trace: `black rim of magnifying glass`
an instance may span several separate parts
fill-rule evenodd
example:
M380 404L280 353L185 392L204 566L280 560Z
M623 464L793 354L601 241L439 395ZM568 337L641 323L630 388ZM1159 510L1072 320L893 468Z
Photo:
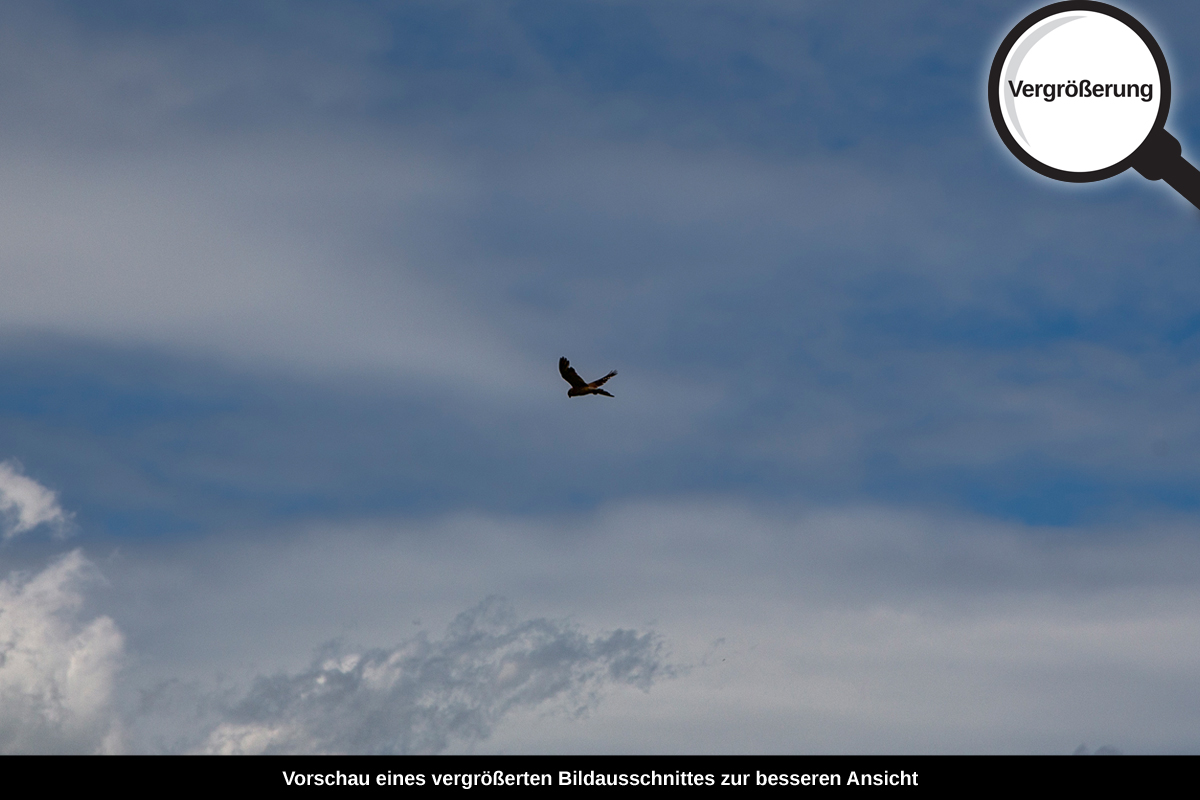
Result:
M1018 39L1034 25L1050 16L1071 11L1091 11L1109 16L1124 24L1139 36L1152 54L1159 72L1161 100L1156 120L1147 137L1156 130L1164 128L1170 104L1170 78L1165 58L1160 47L1148 30L1137 20L1126 12L1107 4L1088 0L1069 0L1043 7L1021 20L1004 39L994 59L989 77L988 96L992 120L1001 138L1012 153L1027 166L1042 175L1062 181L1081 183L1105 179L1121 173L1130 167L1138 149L1118 163L1100 170L1085 172L1070 172L1051 167L1035 159L1022 148L1010 132L1003 119L1000 102L1001 72L1006 58Z

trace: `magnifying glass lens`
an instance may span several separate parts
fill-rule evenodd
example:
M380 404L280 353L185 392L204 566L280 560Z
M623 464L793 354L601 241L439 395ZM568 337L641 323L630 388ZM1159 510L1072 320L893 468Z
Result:
M1160 51L1141 25L1131 20L1140 31L1115 15L1078 6L1100 7L1100 3L1062 3L1072 8L1025 21L1010 34L1000 67L993 70L991 87L1009 148L1035 170L1062 180L1087 181L1108 177L1130 165L1126 162L1163 120L1169 103L1169 80Z

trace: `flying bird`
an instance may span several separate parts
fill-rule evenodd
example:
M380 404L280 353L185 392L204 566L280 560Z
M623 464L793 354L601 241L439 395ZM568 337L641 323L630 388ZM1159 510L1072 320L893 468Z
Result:
M559 370L561 375L571 386L567 393L569 397L596 394L613 397L610 393L600 388L604 383L617 374L615 370L594 382L586 383L571 366L567 358L561 357L559 363Z

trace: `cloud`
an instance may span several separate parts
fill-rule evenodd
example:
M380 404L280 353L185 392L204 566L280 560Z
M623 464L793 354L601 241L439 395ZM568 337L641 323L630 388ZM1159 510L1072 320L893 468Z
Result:
M126 637L110 616L89 617L84 611L86 591L101 575L78 548L62 556L37 574L14 572L0 582L0 753L178 752L196 750L213 753L294 752L438 752L487 739L496 723L513 711L557 708L576 718L594 709L607 687L622 685L645 689L674 671L663 659L663 644L656 634L622 630L590 637L568 623L543 618L520 621L508 603L494 597L457 616L438 641L422 633L393 647L350 653L333 643L322 647L308 669L291 674L243 676L240 684L205 683L180 673L147 681L137 670L122 672ZM10 520L4 533L8 538L42 524L62 526L69 519L50 490L21 474L18 463L0 461L0 509ZM126 605L116 616L133 624L134 640L146 639L136 612ZM225 615L220 623L230 644L236 627ZM118 567L117 607L123 591ZM273 653L274 665L288 659Z
M93 753L114 751L120 747L120 728L112 709L114 684L123 655L124 639L113 620L105 615L86 620L82 614L83 589L95 575L92 565L79 550L73 550L33 577L14 575L0 582L0 753Z
M443 639L432 642L423 635L394 648L344 654L334 645L327 646L306 672L257 679L247 695L209 736L202 749L209 753L437 753L454 743L486 740L495 724L510 711L554 704L579 717L594 706L607 685L626 684L648 689L655 680L672 672L662 659L662 644L653 634L622 630L591 638L565 623L542 619L519 621L507 603L493 597L455 618Z
M456 617L440 640L421 634L395 646L351 652L334 642L321 647L307 670L252 678L248 690L221 681L194 681L187 676L148 681L135 670L121 670L126 658L125 636L110 616L85 617L85 590L100 574L80 550L71 551L34 576L14 573L0 583L0 753L205 752L215 754L266 753L434 753L486 741L496 724L512 713L555 711L572 720L594 711L607 689L625 685L647 691L656 681L676 674L664 657L664 644L656 634L623 629L591 637L569 623L542 618L520 620L507 602L493 597Z
M730 505L679 503L622 507L572 518L569 539L556 519L463 517L321 530L284 537L215 537L175 545L127 546L104 566L114 584L104 597L113 619L91 619L79 611L91 566L75 551L33 578L13 576L0 587L0 751L281 753L490 752L1070 752L1082 735L1135 752L1194 751L1200 600L1193 578L1200 556L1193 517L1130 522L1127 531L1104 527L1038 528L971 517L889 508L754 509ZM394 644L377 649L328 644L312 656L310 644L338 636ZM495 598L459 614L482 591L513 598L527 616ZM633 620L638 629L598 633L613 618ZM129 666L120 672L122 632L130 644ZM443 634L410 634L421 618Z
M529 751L565 748L690 749L1062 750L1081 736L1143 749L1193 748L1200 595L1195 591L1196 361L1194 219L1166 211L1170 190L1132 176L1097 187L1045 187L1002 149L979 101L980 76L1012 9L874 8L868 13L785 4L584 4L564 14L555 4L363 7L350 16L321 1L285 19L256 4L159 25L139 13L56 15L21 4L0 11L0 94L13 122L1 135L2 326L4 449L55 469L56 485L83 517L111 526L130 565L178 532L224 530L238 545L195 534L193 549L138 582L117 579L113 612L139 658L119 684L165 714L161 750L415 749L476 744ZM693 662L723 638L720 665L656 687L652 698L615 690L584 727L559 714L528 733L544 705L587 707L588 687L621 683L582 656L569 688L548 697L505 695L496 675L468 684L466 721L438 716L465 688L419 681L452 640L413 640L396 607L439 623L490 593L510 597L533 617L567 615L592 631L623 618L669 633L674 651ZM563 356L621 370L619 402L568 405L552 363ZM273 529L392 515L381 534L274 541ZM0 539L22 538L40 505L4 491ZM309 658L312 644L348 634L398 648ZM1037 528L940 511L943 506L1067 526ZM130 750L148 723L133 710L121 716ZM59 359L34 360L53 336L74 341ZM242 669L226 695L199 682ZM788 518L771 504L829 503ZM549 513L593 507L604 513L551 520ZM1181 521L1151 519L1158 506L1180 508ZM370 716L374 701L394 712L384 725ZM399 514L447 520L424 529ZM395 694L419 683L431 696Z
M22 474L19 462L9 460L0 462L0 533L3 539L7 540L45 524L49 526L57 533L62 533L71 518L58 504L56 493Z
M462 515L338 524L314 523L268 535L227 534L137 548L110 564L114 615L139 645L130 687L163 687L154 737L149 720L131 720L130 749L140 752L381 752L387 750L504 753L754 752L1069 753L1082 741L1140 752L1195 752L1200 651L1199 518L1154 516L1101 525L1037 526L921 508L797 506L678 500L654 504L627 504L571 515ZM596 653L616 624L664 637L677 671L656 673L649 693L607 671L603 658L563 657L556 669L576 669L576 687L539 701L535 688L553 685L545 669L512 687L499 678L508 652L556 652L555 623L523 621L570 618L581 630L574 653ZM519 620L491 626L452 622L483 594L507 597L521 612ZM311 646L338 636L384 649L328 648L313 659ZM514 634L522 626L542 638L536 648ZM572 714L586 704L586 721Z

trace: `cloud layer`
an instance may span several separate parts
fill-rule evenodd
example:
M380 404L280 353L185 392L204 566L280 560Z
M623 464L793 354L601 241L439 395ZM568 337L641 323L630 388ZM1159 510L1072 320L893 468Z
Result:
M1200 664L1200 596L1193 579L1200 564L1194 517L1152 518L1098 526L1038 527L968 515L889 506L763 508L731 502L681 501L621 506L558 518L476 515L310 527L254 537L210 537L125 557L108 567L122 624L145 642L133 686L152 687L171 679L209 683L220 669L231 675L220 711L186 740L157 749L259 748L335 750L421 740L409 730L370 721L370 708L387 706L400 719L438 718L408 691L420 684L436 706L456 684L476 699L489 737L448 736L446 752L884 752L1071 753L1083 740L1132 752L1188 752L1197 748L1193 709L1200 698L1193 677ZM539 706L505 702L559 673L530 671L530 682L505 689L501 654L540 649L512 635L523 628L558 646L552 628L502 624L485 633L452 620L483 591L507 597L534 619L567 617L588 631L606 630L614 619L661 636L675 670L646 693L613 677L585 720L574 718L568 692ZM343 645L312 661L309 643L336 638L405 644L376 651ZM576 639L588 673L611 676L596 648L609 634ZM433 660L396 683L387 665L410 654ZM485 680L455 682L439 671L452 663ZM334 698L360 711L340 717ZM414 639L411 630L452 631ZM380 685L367 679L373 669L386 678Z
M0 748L6 752L414 753L419 752L1070 752L1081 740L1112 742L1128 753L1194 750L1194 673L1200 666L1200 598L1192 580L1200 561L1193 518L1153 519L1114 527L1036 528L967 516L880 507L778 509L772 514L734 504L678 503L621 507L571 518L571 539L561 538L562 521L474 516L294 531L287 536L215 537L115 555L105 561L104 613L95 610L97 569L76 549L35 573L14 573L0 584ZM510 596L534 614L522 619L497 598L456 614L480 589ZM416 618L449 620L441 636L412 632ZM588 635L613 618L639 620L640 629ZM347 645L351 629L356 640L399 642L382 649ZM311 643L341 636L311 657Z
M1200 504L1200 297L1195 210L1136 174L1090 186L1054 186L1028 173L995 139L981 88L992 53L1019 13L1009 2L781 3L777 0L409 1L177 4L114 1L0 4L0 287L0 456L17 455L54 493L9 462L0 465L0 556L12 559L0 621L8 632L5 748L158 752L347 750L1006 751L1068 752L1083 741L1134 751L1195 750ZM1176 86L1170 127L1194 162L1200 59L1170 40L1200 18L1197 4L1162 0L1145 20L1167 49ZM65 531L60 495L87 531L87 554L112 583L89 593L83 554L49 564L46 531ZM585 373L619 369L612 402L568 401L554 365L565 354ZM494 604L454 618L489 595L508 597L526 618L505 617ZM685 664L668 681L655 635Z

